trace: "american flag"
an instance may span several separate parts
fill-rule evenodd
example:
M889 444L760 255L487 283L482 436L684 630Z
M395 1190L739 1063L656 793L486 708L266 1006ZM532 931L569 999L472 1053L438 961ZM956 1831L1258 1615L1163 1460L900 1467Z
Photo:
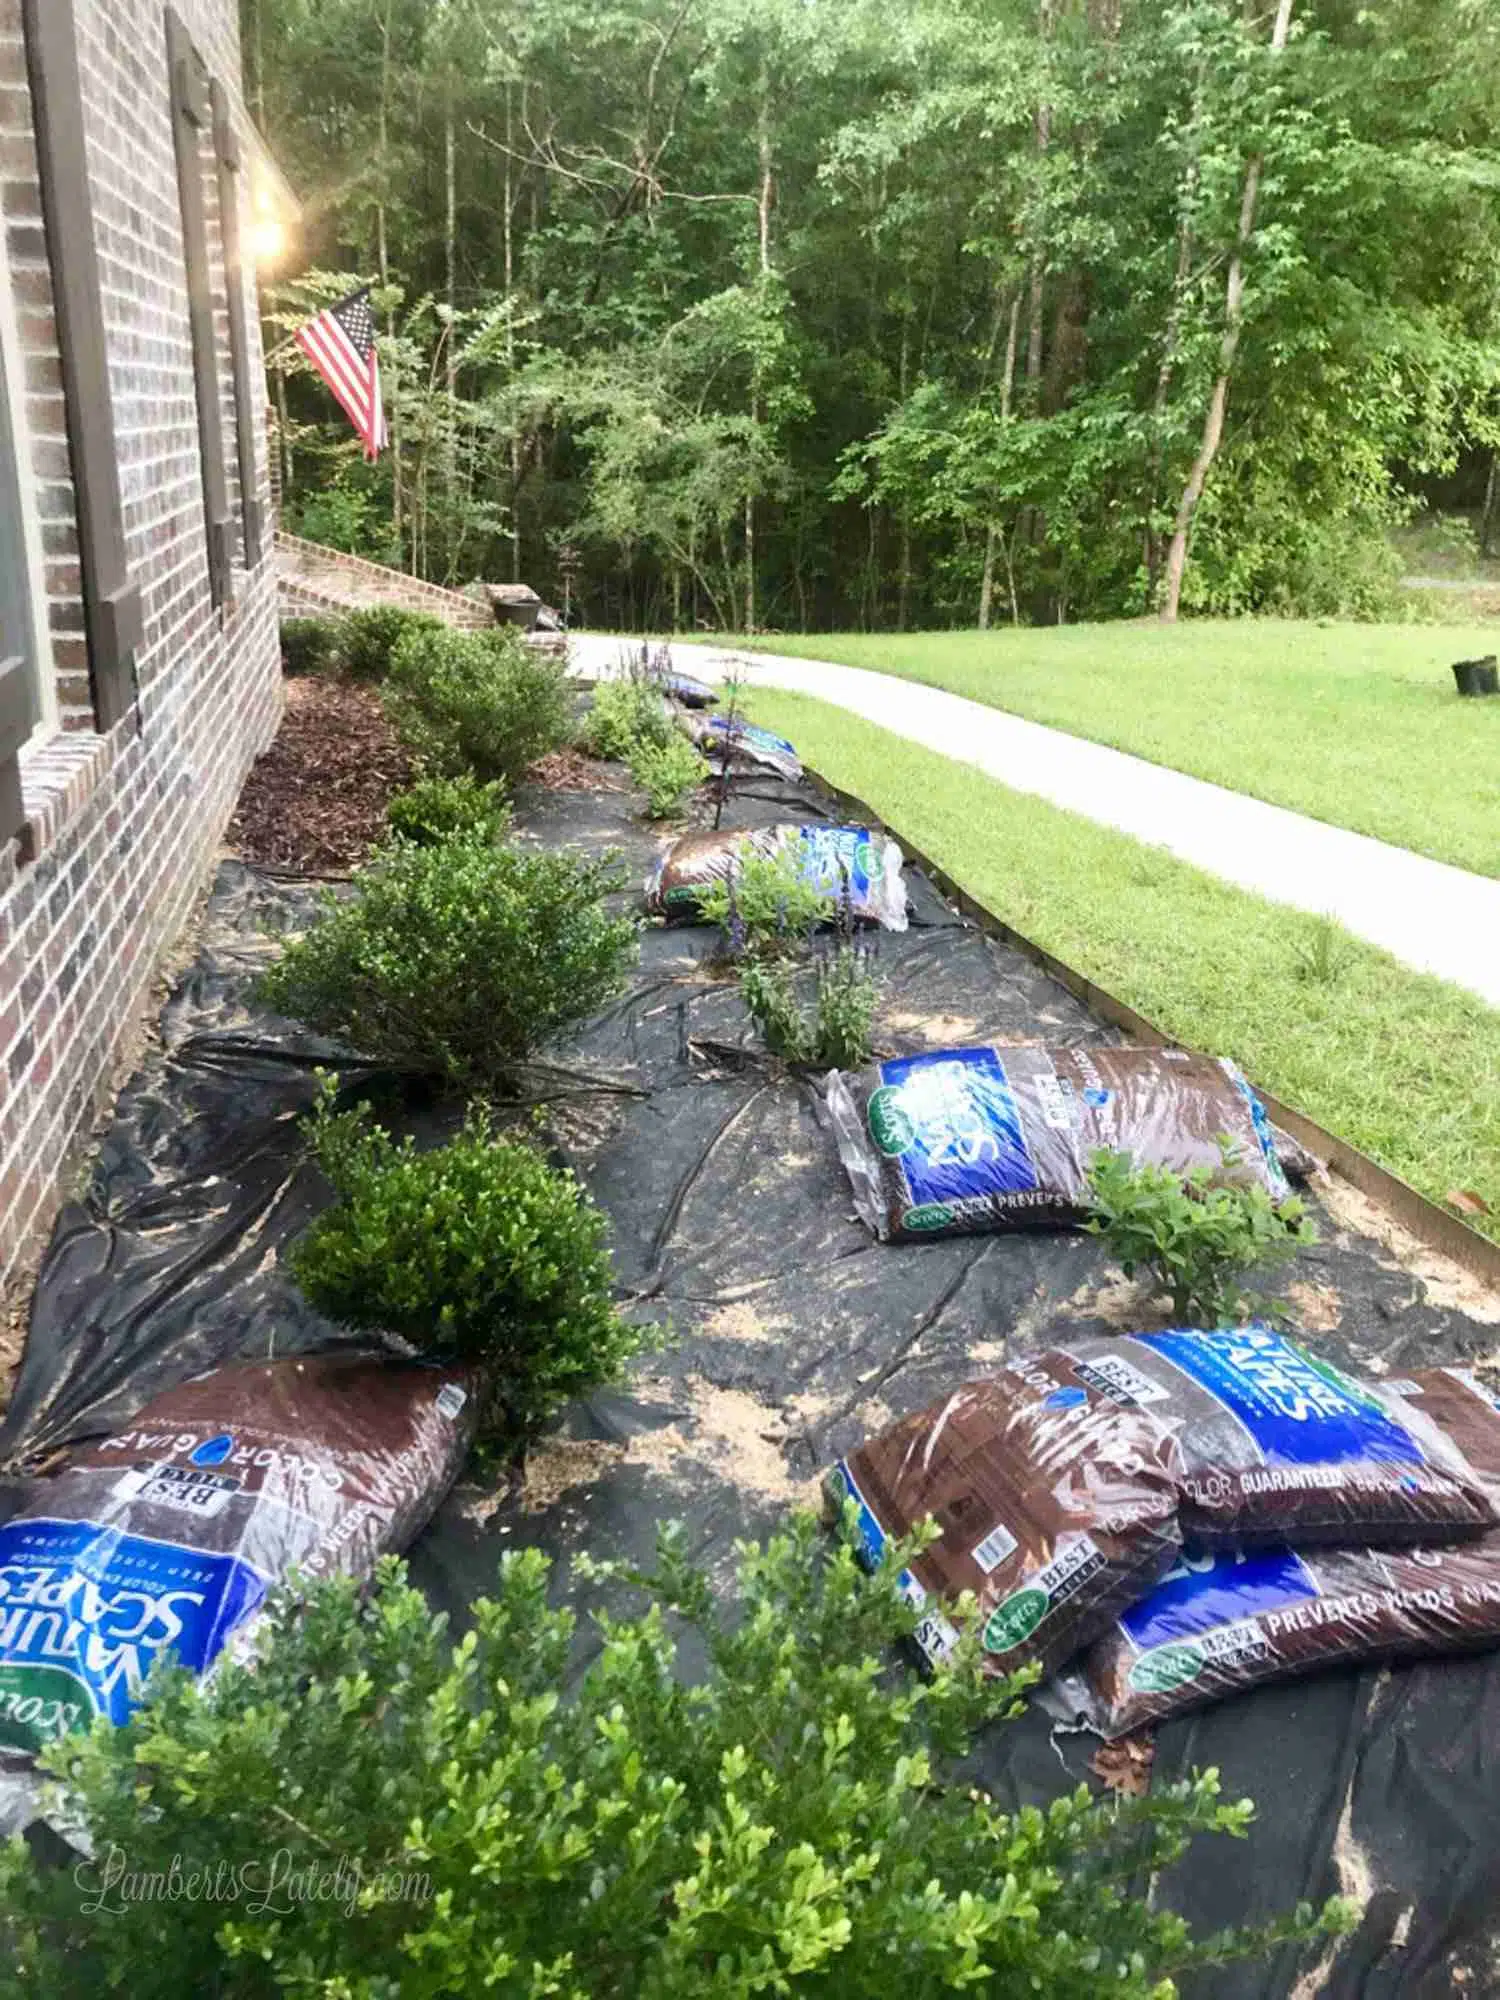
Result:
M374 460L388 441L375 342L375 325L370 303L370 286L365 286L317 315L297 332L294 338L342 406L364 444L366 459Z

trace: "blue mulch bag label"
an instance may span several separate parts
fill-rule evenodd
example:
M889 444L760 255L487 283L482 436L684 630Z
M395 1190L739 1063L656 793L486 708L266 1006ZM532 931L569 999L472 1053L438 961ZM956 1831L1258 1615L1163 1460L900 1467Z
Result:
M975 1048L902 1058L879 1065L880 1085L869 1099L868 1124L874 1143L887 1157L898 1158L914 1207L946 1206L966 1198L1033 1193L1040 1183L1023 1131L1016 1099L998 1055L992 1048Z
M1147 1595L1118 1620L1137 1649L1144 1652L1169 1643L1193 1639L1218 1627L1233 1625L1262 1611L1273 1611L1318 1596L1318 1583L1302 1558L1289 1549L1187 1556Z
M191 1549L82 1521L20 1518L0 1527L0 1742L32 1749L99 1714L117 1724L127 1720L153 1661L169 1651L182 1666L201 1673L218 1654L231 1632L261 1606L270 1585L260 1573L237 1557Z
M1155 1351L1201 1387L1234 1416L1268 1461L1297 1465L1336 1464L1359 1460L1420 1466L1426 1462L1418 1443L1384 1406L1335 1369L1268 1328L1254 1325L1235 1329L1131 1335L1130 1340Z
M826 1483L829 1495L841 1505L852 1499L856 1508L856 1555L871 1572L879 1568L890 1540L869 1506L845 1460L840 1460L831 1470ZM959 1636L956 1629L939 1608L929 1605L929 1593L908 1568L903 1567L897 1575L897 1586L913 1608L924 1613L912 1636L923 1657L936 1666L953 1651Z
M873 844L868 830L819 826L804 826L799 829L798 868L802 880L823 893L836 897L843 893L846 885L857 906L867 902L871 894Z

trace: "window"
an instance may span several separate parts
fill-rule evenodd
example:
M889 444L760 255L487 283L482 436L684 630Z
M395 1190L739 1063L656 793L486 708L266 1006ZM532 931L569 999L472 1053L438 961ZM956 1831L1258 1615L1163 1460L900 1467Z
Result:
M0 232L0 844L19 834L24 820L17 754L39 724L51 724L55 711L45 627L41 625L42 595L35 581L41 574L39 530L31 503L29 474L20 457L25 448L19 343L3 238Z

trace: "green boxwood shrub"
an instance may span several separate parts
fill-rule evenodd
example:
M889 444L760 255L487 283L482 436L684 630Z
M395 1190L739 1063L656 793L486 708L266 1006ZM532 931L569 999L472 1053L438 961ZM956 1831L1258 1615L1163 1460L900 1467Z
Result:
M396 647L383 691L387 710L400 737L425 770L436 775L457 776L470 772L482 781L517 782L534 760L568 742L573 729L565 665L526 645L519 633L508 627L478 634L441 628L408 632Z
M646 1333L623 1322L611 1301L605 1218L570 1174L552 1169L532 1146L495 1138L484 1113L473 1110L460 1136L444 1146L418 1153L409 1139L400 1145L370 1119L368 1107L336 1115L326 1094L310 1124L314 1154L343 1200L320 1216L292 1247L288 1262L309 1302L341 1325L399 1333L425 1352L480 1362L493 1393L496 1429L512 1444L534 1434L560 1404L618 1376L625 1360L642 1346Z
M338 666L340 656L341 620L321 617L294 617L281 620L279 631L282 663L284 674L294 677L332 672Z
M481 785L470 773L457 778L432 777L420 779L388 800L387 819L393 833L417 844L431 845L465 833L493 842L503 837L510 827L511 813L504 785L497 781Z
M339 650L344 671L350 678L361 681L380 681L387 676L395 649L409 634L444 630L443 621L431 614L414 611L395 605L378 605L351 612L343 622Z
M322 916L263 977L257 990L264 1003L385 1063L442 1077L469 1092L504 1092L516 1064L557 1030L588 1017L621 989L636 956L636 920L609 915L602 899L622 884L613 858L589 859L501 844L468 832L430 846L393 841L357 876L352 894L327 893Z
M868 1581L845 1550L822 1560L815 1523L802 1516L766 1546L741 1549L738 1604L722 1608L683 1556L681 1534L664 1537L644 1615L600 1620L594 1661L569 1694L575 1618L550 1600L546 1562L534 1549L504 1559L495 1596L472 1604L472 1628L457 1646L389 1558L369 1595L343 1579L276 1596L257 1664L225 1663L207 1687L167 1672L128 1724L64 1738L47 1756L91 1842L91 1861L51 1870L18 1840L0 1852L0 1996L129 1993L136 2000L270 2000L274 1994L388 2000L488 1994L499 2000L740 2000L777 1995L803 2000L1171 2000L1174 1975L1352 1925L1352 1905L1305 1908L1266 1929L1194 1940L1181 1918L1130 1895L1199 1838L1242 1835L1251 1806L1221 1803L1212 1771L1138 1799L1073 1795L1009 1813L954 1772L974 1727L1014 1711L1014 1685L984 1684L972 1653L929 1683L884 1672L891 1642L915 1623L890 1566ZM697 1648L692 1686L678 1673L679 1619Z

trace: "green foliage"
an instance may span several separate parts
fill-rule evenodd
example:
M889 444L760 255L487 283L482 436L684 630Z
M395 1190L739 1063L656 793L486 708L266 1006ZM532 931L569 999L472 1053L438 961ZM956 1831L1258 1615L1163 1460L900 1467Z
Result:
M1266 1300L1245 1290L1239 1280L1250 1268L1272 1268L1319 1239L1300 1199L1291 1196L1276 1204L1261 1185L1216 1185L1213 1170L1202 1166L1184 1177L1152 1164L1136 1166L1128 1154L1100 1151L1091 1159L1088 1180L1093 1212L1084 1227L1102 1239L1129 1278L1144 1270L1169 1297L1177 1323L1212 1327L1233 1323L1254 1313L1275 1314ZM1225 1167L1234 1165L1234 1153L1224 1146Z
M567 742L573 727L564 665L532 648L511 628L472 634L441 627L408 632L395 650L383 692L386 708L400 737L426 771L447 777L471 773L481 781L518 782L533 761Z
M698 896L702 920L722 928L732 957L764 958L797 951L817 925L833 920L836 908L835 897L804 879L796 849L765 855L747 845L729 879L710 883Z
M409 633L441 631L443 622L431 614L414 611L395 605L378 605L353 611L343 620L340 648L345 673L352 679L369 682L383 680L388 674L395 649Z
M462 834L493 842L502 839L510 828L511 812L505 788L498 780L484 785L467 773L457 778L430 777L419 779L405 790L394 795L387 805L387 819L393 833L416 844L433 845Z
M976 1726L1015 1713L1018 1682L985 1682L973 1650L932 1681L887 1672L890 1646L916 1622L896 1583L897 1556L867 1580L846 1547L825 1556L814 1521L801 1515L765 1546L740 1547L738 1600L722 1607L668 1530L651 1574L579 1569L651 1597L646 1611L600 1616L597 1650L570 1694L576 1619L556 1605L543 1556L530 1549L503 1558L496 1593L469 1606L473 1625L457 1645L390 1558L369 1593L342 1579L277 1594L254 1668L226 1661L207 1686L164 1672L130 1722L65 1739L48 1754L93 1851L78 1870L46 1867L18 1840L0 1854L0 1997L127 1991L140 2000L262 2000L288 1993L365 1999L491 1993L499 2000L677 2000L781 1994L811 2000L937 2000L957 1992L1064 2000L1171 2000L1175 1974L1353 1927L1353 1905L1304 1906L1263 1930L1194 1938L1180 1917L1131 1896L1200 1838L1242 1837L1253 1808L1223 1801L1212 1770L1132 1799L1070 1792L1048 1807L1005 1811L955 1768ZM219 1895L99 1896L116 1855L138 1880L232 1879Z
M359 874L347 898L330 891L320 921L290 944L259 984L262 1002L381 1061L444 1077L466 1091L493 1092L507 1089L517 1063L555 1032L585 1018L621 989L636 955L636 922L607 914L603 898L622 885L613 858L593 860L493 843L489 836L463 832L433 846L391 842Z
M280 625L280 643L283 671L288 677L334 672L340 661L341 629L339 621L321 617L295 617L283 619Z
M492 1421L511 1445L535 1434L561 1404L616 1378L649 1331L627 1325L613 1305L605 1218L570 1174L556 1171L531 1146L495 1138L486 1115L472 1111L459 1137L419 1154L409 1138L399 1146L368 1116L368 1107L336 1115L327 1091L309 1126L314 1155L341 1198L294 1243L288 1258L299 1287L316 1308L344 1326L398 1333L422 1351L480 1364L497 1412Z
M796 976L786 962L774 958L748 959L740 969L741 988L747 1007L770 1051L789 1062L828 1068L856 1068L871 1060L873 1022L881 991L873 972L870 948L851 938L840 937L831 951L818 955L813 966L814 996L811 1011L799 999Z
M587 753L598 758L627 762L640 743L663 748L680 735L667 711L660 689L647 679L627 678L597 684L582 731L582 744Z
M1295 940L1292 967L1295 976L1306 983L1327 987L1337 985L1352 967L1355 954L1355 941L1333 917L1325 915L1312 921L1303 934Z
M674 730L665 744L637 739L628 758L632 780L648 794L647 816L652 819L672 818L681 812L689 794L710 776L710 767L694 747L681 733Z

